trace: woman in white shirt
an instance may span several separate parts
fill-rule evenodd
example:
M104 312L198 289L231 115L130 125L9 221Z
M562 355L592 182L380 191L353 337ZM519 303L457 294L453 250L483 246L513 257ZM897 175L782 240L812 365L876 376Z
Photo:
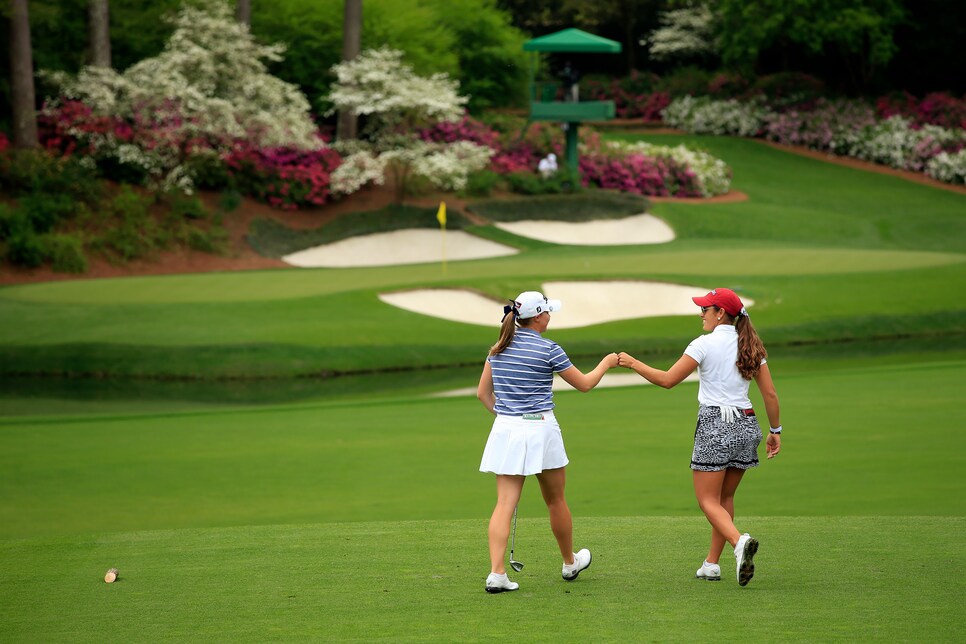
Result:
M700 382L698 397L699 409L691 463L695 493L700 507L713 528L708 556L695 576L707 580L720 580L719 559L726 541L734 547L738 583L744 587L754 575L753 558L758 549L758 541L746 533L740 533L734 523L734 496L745 470L758 465L757 450L762 433L748 396L750 380L754 379L762 396L771 429L766 442L766 457L771 459L780 452L779 401L766 360L767 353L739 297L730 289L718 288L701 297L691 298L701 309L702 328L709 334L698 337L689 345L680 359L666 371L655 369L625 353L619 354L619 365L632 369L650 382L669 389L681 382L697 368Z

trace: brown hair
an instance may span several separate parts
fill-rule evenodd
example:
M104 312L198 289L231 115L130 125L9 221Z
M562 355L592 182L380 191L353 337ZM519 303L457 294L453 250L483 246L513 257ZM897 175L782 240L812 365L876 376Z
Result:
M489 356L500 354L507 348L512 341L515 335L516 326L527 327L534 318L521 319L517 318L515 311L512 309L505 313L502 323L499 340L489 350ZM514 301L510 300L512 306L514 306Z
M767 352L749 317L745 315L739 315L734 322L738 336L738 351L736 365L741 376L746 380L750 380L757 376L762 362L767 356Z
M501 353L507 348L514 338L516 325L514 312L512 310L505 313L502 323L500 335L498 341L490 348L488 356L492 356Z

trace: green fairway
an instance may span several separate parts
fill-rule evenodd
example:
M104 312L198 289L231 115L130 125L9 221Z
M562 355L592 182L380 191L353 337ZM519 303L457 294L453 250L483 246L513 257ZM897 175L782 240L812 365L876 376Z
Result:
M131 532L0 543L0 612L4 640L55 641L284 641L296 640L489 641L498 635L529 641L698 641L727 636L747 641L961 641L966 634L961 620L966 582L956 571L966 565L966 521L961 517L740 517L739 522L753 530L762 543L755 578L746 589L737 586L729 553L722 556L722 582L706 582L692 578L706 551L707 526L702 518L688 517L576 518L576 540L594 550L593 565L574 582L564 582L546 518L520 520L516 556L525 563L517 593L489 596L482 591L487 567L484 518L459 521L408 521ZM120 579L110 586L100 580L108 567L119 567Z

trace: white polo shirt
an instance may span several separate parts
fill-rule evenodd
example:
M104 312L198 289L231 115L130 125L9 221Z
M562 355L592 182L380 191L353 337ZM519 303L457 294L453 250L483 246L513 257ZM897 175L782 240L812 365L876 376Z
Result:
M752 407L748 394L750 382L741 377L736 365L738 340L737 331L733 325L720 324L710 333L697 338L689 344L684 353L698 362L699 385L698 400L700 404L720 407L724 406L748 409ZM762 359L762 364L768 362Z

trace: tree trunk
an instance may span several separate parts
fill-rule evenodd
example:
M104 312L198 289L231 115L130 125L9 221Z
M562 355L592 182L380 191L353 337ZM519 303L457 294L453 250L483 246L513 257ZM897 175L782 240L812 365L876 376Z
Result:
M13 146L17 148L32 148L39 146L37 126L33 67L28 8L28 0L10 0L10 47L11 81L13 128Z
M88 8L89 28L90 64L94 66L111 68L111 50L109 28L109 0L89 0Z
M238 0L236 7L236 17L238 21L250 27L251 23L251 0Z
M362 0L344 0L343 45L342 61L348 61L354 59L360 51L362 20ZM358 119L353 110L339 110L337 128L337 140L349 140L357 138Z

